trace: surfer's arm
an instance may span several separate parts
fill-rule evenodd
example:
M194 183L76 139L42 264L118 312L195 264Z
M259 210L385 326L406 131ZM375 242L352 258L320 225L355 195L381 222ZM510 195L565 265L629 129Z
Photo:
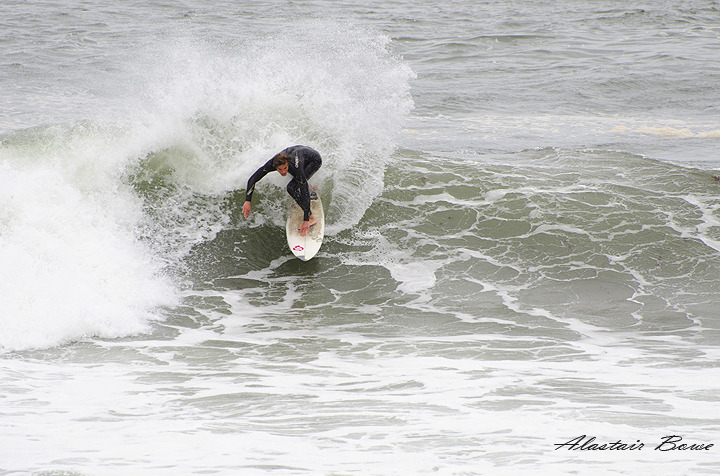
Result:
M266 163L262 166L249 178L246 189L246 202L251 202L256 183L275 169L272 166L272 159Z
M299 197L298 204L303 210L303 227L310 228L309 224L311 212L310 209L310 186L305 175L305 157L298 150L295 154L295 180L301 185L298 187Z
M304 215L303 219L305 224L309 223L311 213L310 204L310 196L308 182L306 181L300 185L300 191L301 195L300 197L301 203L300 203L302 210L303 208Z
M242 211L245 218L247 219L251 212L251 202L253 193L255 188L255 184L261 179L273 170L272 165L272 159L261 167L249 178L246 189L246 200L243 205Z

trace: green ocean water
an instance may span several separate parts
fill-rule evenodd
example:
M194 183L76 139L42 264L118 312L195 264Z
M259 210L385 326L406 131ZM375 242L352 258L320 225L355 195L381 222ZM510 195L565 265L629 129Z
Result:
M662 438L675 435L688 443L714 444L720 438L717 406L720 242L716 45L717 4L656 2L630 7L620 2L435 2L417 4L364 2L116 4L8 3L0 7L0 235L0 474L404 474L566 474L717 473L714 450L658 451ZM287 251L284 227L288 199L282 178L272 173L258 185L249 221L240 214L247 177L274 153L294 143L311 145L323 154L323 167L314 177L327 214L326 238L316 259L302 263ZM642 449L612 452L573 450L559 445L584 435L599 443L644 443Z

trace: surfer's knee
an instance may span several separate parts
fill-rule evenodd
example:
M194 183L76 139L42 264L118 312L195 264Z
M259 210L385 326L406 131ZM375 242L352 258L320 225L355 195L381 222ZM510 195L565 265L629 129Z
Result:
M286 189L288 193L292 196L296 196L295 195L298 189L298 185L295 180L291 180L287 185Z

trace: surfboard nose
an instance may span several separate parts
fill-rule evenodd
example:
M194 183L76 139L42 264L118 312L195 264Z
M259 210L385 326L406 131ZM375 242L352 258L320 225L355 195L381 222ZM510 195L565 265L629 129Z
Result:
M301 236L299 230L304 218L304 213L295 201L291 201L290 208L286 224L286 233L288 245L290 249L295 256L303 261L307 261L313 258L319 250L322 244L324 236L324 213L322 203L319 197L314 192L315 198L311 200L311 212L315 222L310 228L305 236Z

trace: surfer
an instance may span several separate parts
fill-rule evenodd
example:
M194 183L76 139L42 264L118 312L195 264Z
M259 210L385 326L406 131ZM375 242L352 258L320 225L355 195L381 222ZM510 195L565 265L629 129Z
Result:
M316 222L310 209L310 189L307 180L320 168L322 161L320 154L315 150L307 146L297 145L285 149L277 154L262 166L249 178L246 190L246 200L243 206L243 215L247 219L251 212L251 201L256 183L270 172L277 171L283 177L290 173L294 178L287 184L287 190L290 195L298 204L304 213L303 222L299 228L301 236L305 236L309 230Z

